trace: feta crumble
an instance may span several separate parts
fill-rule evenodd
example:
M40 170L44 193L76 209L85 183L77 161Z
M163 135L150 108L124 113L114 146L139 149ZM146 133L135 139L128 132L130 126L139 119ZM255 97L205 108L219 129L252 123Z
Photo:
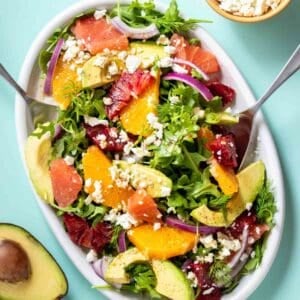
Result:
M86 260L89 264L90 263L94 262L98 259L97 254L95 251L96 250L91 249L87 254L86 256Z
M156 41L157 44L159 45L163 45L165 46L170 44L170 41L168 37L164 35L160 35Z
M97 20L101 19L105 16L107 11L106 9L101 9L103 10L96 10L94 13L94 18Z
M250 17L259 16L265 14L269 9L273 10L277 8L281 1L282 0L219 0L220 4L220 8L234 15Z
M68 155L66 156L65 156L64 160L66 163L66 164L70 166L73 165L75 160L74 157Z
M161 223L156 222L156 223L153 224L153 230L156 231L160 229L161 227Z
M141 63L141 58L135 55L128 55L125 62L128 72L132 74L137 70Z
M187 74L188 72L185 68L177 64L173 64L172 67L173 71L177 73L183 74Z

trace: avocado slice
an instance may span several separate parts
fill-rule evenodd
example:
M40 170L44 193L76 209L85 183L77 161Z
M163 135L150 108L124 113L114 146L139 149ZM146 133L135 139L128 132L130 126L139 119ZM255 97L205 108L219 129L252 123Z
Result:
M68 282L62 270L48 251L27 231L23 228L13 224L4 223L0 223L0 299L21 300L25 299L36 300L42 299L47 300L59 299L68 293Z
M239 116L230 114L231 113L223 112L209 112L205 114L205 122L212 125L217 125L215 124L222 125L233 125L238 123L239 121Z
M33 185L38 195L46 202L52 204L54 203L54 199L51 180L48 164L51 156L51 140L50 135L47 133L40 138L33 136L29 136L25 145L25 160L29 171L29 175L31 179Z
M206 205L202 205L191 212L191 216L200 222L209 226L222 227L226 227L233 223L236 218L245 210L248 203L253 203L263 184L265 179L265 167L263 161L258 161L253 163L247 167L237 174L237 178L239 186L239 190L237 194L227 203L227 213L225 219L223 212L210 210Z
M114 161L113 164L120 168L124 170L129 170L130 178L130 184L136 189L140 188L144 188L149 195L154 198L166 197L170 195L172 188L172 180L166 176L166 175L159 171L150 167L135 163L136 164L131 164L125 161Z
M81 77L82 79L82 88L94 88L99 87L111 82L115 81L119 76L121 72L124 68L124 62L116 56L108 57L98 54L91 58L83 65ZM110 64L115 64L118 70L117 74L110 76L108 70ZM103 59L101 67L97 61Z
M108 267L104 275L104 279L108 282L114 284L125 284L130 283L130 277L127 275L125 270L127 266L128 266L133 263L148 261L148 258L144 255L136 248L131 248L127 250L126 251L119 254L114 258L108 266Z
M158 45L154 43L144 42L134 42L130 43L130 48L129 52L133 53L140 58L142 62L141 65L143 68L147 68L153 65L155 61L166 57L169 57L169 54L164 51L164 46Z
M172 263L170 261L152 260L152 267L157 279L156 291L172 300L190 300L194 299L194 295L193 290L188 280L183 272Z

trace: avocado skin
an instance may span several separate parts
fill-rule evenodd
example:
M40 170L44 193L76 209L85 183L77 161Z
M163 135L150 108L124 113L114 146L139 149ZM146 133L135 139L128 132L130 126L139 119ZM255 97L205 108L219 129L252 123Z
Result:
M54 258L47 250L34 236L21 226L9 223L0 223L0 239L7 239L12 240L20 244L27 254L31 264L32 272L31 277L26 281L14 284L0 281L0 299L7 300L42 300L51 300L63 298L68 292L68 281L63 271Z

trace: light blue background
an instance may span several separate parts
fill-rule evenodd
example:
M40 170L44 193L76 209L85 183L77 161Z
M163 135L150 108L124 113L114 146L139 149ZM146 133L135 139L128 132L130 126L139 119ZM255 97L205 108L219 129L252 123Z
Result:
M264 107L264 114L269 124L279 151L285 179L286 193L286 220L282 243L277 257L267 277L250 299L299 299L300 285L300 174L300 136L299 132L300 110L300 73L298 73L281 88ZM189 16L213 20L213 24L203 25L224 48L241 70L257 97L261 95L274 78L277 73L300 41L300 1L296 0L280 15L271 20L258 24L238 24L224 19L213 12L203 0L179 0L180 7L185 14ZM0 222L9 222L22 225L35 235L49 250L62 266L69 280L69 293L66 299L78 300L87 299L103 299L99 293L91 288L89 284L75 268L56 240L40 212L25 176L18 149L16 138L14 114L14 91L0 79L0 218ZM27 51L39 30L54 16L69 5L75 2L71 0L0 0L0 60L16 79Z

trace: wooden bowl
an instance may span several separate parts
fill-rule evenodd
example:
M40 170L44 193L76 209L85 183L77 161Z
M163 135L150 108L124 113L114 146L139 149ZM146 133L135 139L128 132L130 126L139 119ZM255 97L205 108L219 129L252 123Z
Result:
M288 5L291 1L292 0L281 0L281 1L277 8L275 9L270 10L264 14L260 16L249 17L239 16L234 15L220 8L219 3L220 5L219 1L215 0L206 0L210 7L214 10L219 14L226 18L236 22L247 23L254 23L263 21L271 18L275 16L284 10Z

